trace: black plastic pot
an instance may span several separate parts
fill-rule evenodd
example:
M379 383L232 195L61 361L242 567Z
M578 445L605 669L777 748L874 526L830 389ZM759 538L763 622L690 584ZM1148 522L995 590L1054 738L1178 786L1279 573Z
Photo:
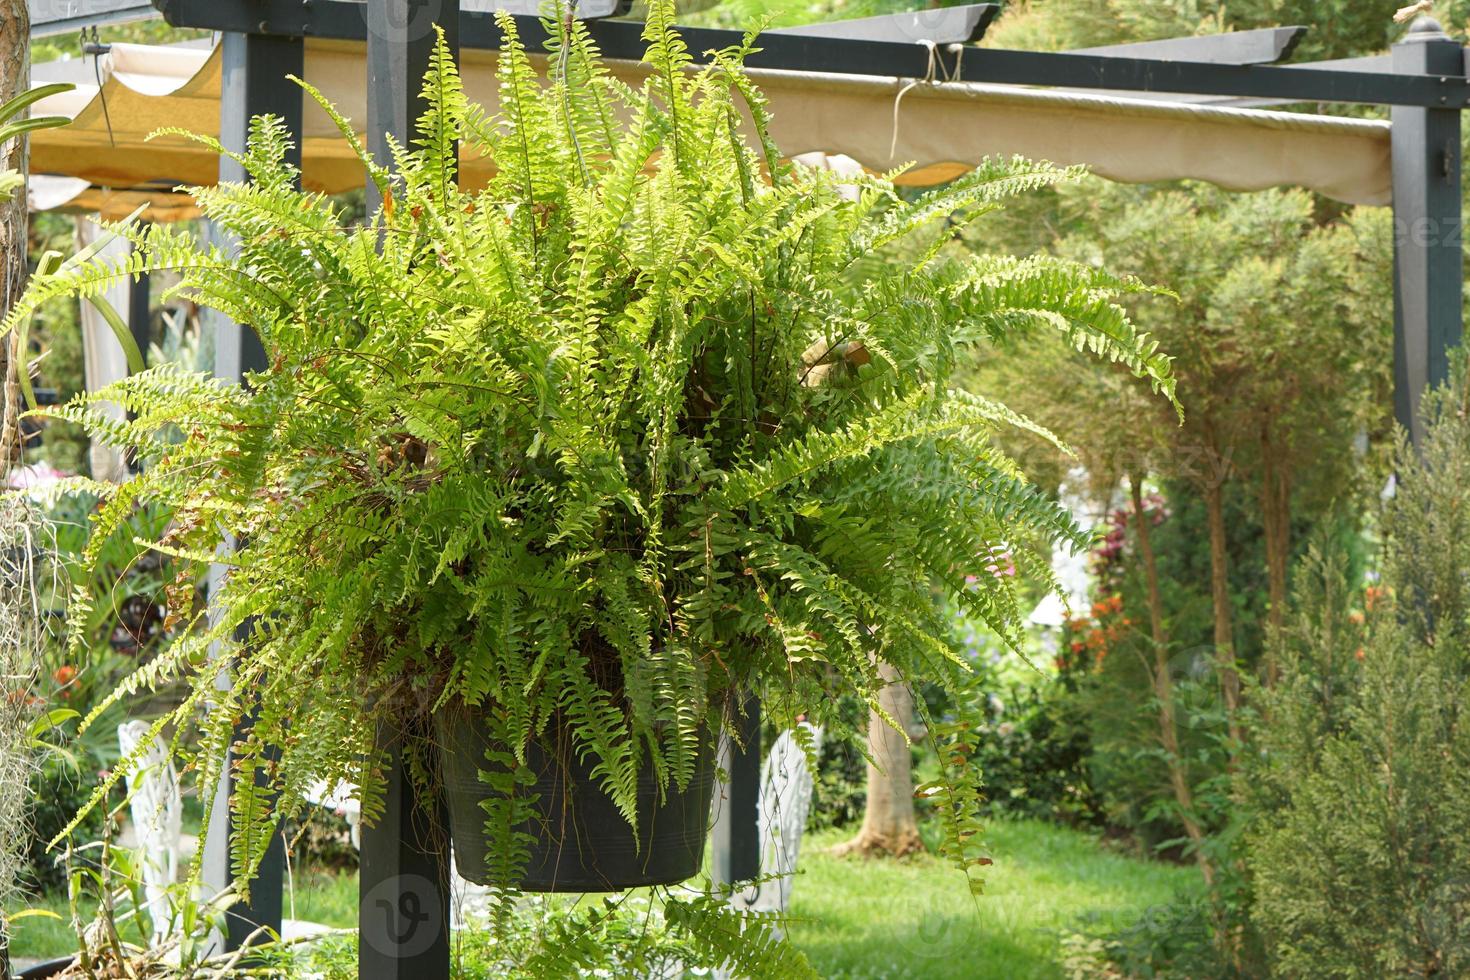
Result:
M58 975L75 963L76 958L69 956L37 964L23 971L17 975L17 980L47 980Z
M536 838L519 889L531 892L598 892L684 881L701 870L715 774L714 755L708 746L702 751L694 777L682 792L670 784L662 801L652 771L645 769L638 781L637 834L591 774L592 762L581 761L570 747L570 736L563 729L529 748L527 762L538 779L525 792L537 794L533 817L516 828ZM478 776L491 744L478 717L460 711L436 716L435 725L457 869L461 876L479 884L491 884L487 865L486 812L480 804L494 793Z

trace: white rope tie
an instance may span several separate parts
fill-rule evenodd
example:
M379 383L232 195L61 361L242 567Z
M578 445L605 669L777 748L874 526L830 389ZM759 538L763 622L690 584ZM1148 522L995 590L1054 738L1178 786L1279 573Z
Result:
M928 39L920 39L916 42L927 49L927 63L924 77L911 79L900 90L894 99L892 130L889 158L890 163L896 154L899 131L900 108L903 97L912 89L921 84L932 84L939 80L948 82L960 80L964 45L955 43L946 46L946 50L956 56L954 72L952 74L939 54L936 42Z
M953 43L947 46L947 50L955 56L954 74L945 76L947 81L962 81L962 66L963 56L966 49L966 45L959 43Z

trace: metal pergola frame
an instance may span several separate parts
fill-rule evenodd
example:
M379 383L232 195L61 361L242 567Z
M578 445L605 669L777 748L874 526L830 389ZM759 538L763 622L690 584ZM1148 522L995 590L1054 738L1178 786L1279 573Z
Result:
M1288 56L1304 29L1287 27L1117 46L1080 52L1045 53L973 47L1000 8L980 4L765 33L747 63L751 68L926 79L1032 85L1125 92L1153 99L1165 92L1183 101L1261 103L1315 102L1390 105L1395 241L1394 413L1416 442L1423 435L1416 411L1424 389L1448 377L1448 350L1460 342L1462 298L1460 111L1470 106L1465 50L1428 17L1419 18L1388 56L1284 67L1272 64ZM151 0L170 25L222 32L221 138L226 148L243 149L249 118L270 112L301 133L303 92L283 75L302 74L306 37L366 41L369 148L380 153L389 133L404 141L419 111L418 82L427 68L433 20L444 26L451 48L498 49L503 38L491 14L462 10L457 0ZM363 832L360 880L360 978L375 980L438 980L449 977L449 874L441 802L416 800L399 763L389 775L385 818ZM747 749L728 760L725 811L716 827L715 873L722 882L749 880L759 874L760 846L756 830L759 765L759 707L746 718ZM263 925L280 931L280 856L268 855L248 903L232 909L226 943L236 948ZM217 337L217 374L239 380L244 372L266 368L264 353L252 331L226 322ZM588 25L605 57L638 60L644 51L641 23L600 19ZM741 40L739 31L684 27L683 36L696 62ZM516 24L528 49L540 46L548 36L538 17L518 13ZM228 884L228 865L218 850L204 872L215 886ZM217 850L230 829L228 812L216 812L210 842ZM620 14L623 0L589 0L583 12ZM236 163L222 159L220 179L242 179ZM384 733L385 746L396 748L398 733ZM535 0L504 0L525 10Z

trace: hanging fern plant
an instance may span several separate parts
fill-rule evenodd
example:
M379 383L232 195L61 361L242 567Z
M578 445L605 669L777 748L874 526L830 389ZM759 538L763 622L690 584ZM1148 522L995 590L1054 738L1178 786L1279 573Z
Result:
M907 678L947 683L965 672L937 612L937 586L1013 641L1019 624L1015 578L970 574L1004 543L1025 574L1050 574L1023 543L1085 537L991 442L997 427L1019 426L1052 437L995 401L948 387L955 361L974 343L1036 329L1062 329L1077 346L1124 365L1173 399L1168 362L1116 305L1138 283L1053 259L980 258L951 254L952 223L998 208L1005 197L1078 176L1043 163L990 160L954 183L908 201L886 176L841 176L785 163L767 135L765 102L741 67L752 40L695 71L665 0L650 5L646 83L633 89L610 76L582 22L552 20L552 78L542 80L505 15L496 113L469 103L442 43L424 84L428 110L390 172L363 152L352 126L308 86L358 153L385 202L366 226L348 227L331 198L298 190L281 122L257 118L241 162L250 182L190 189L203 211L239 244L206 250L168 226L117 227L137 248L120 266L92 258L36 279L5 327L56 296L95 295L121 274L175 269L182 293L256 330L271 365L243 387L160 365L55 411L146 462L128 483L87 488L106 497L93 525L93 555L140 500L165 505L174 520L155 548L183 562L188 582L228 537L238 542L206 623L181 589L172 645L117 693L186 679L190 693L157 730L199 731L192 763L208 794L242 715L255 718L250 736L236 746L234 870L248 880L275 826L319 779L358 784L369 820L382 805L381 724L424 732L424 718L472 717L482 740L475 763L489 791L485 877L510 890L525 870L534 762L555 745L570 753L626 822L697 782L744 692L755 690L778 725L803 714L832 727L842 692L876 707L882 661ZM495 163L488 187L462 190L455 177L458 145ZM974 857L962 815L954 815L951 852L962 865ZM103 402L124 404L129 421L105 413Z

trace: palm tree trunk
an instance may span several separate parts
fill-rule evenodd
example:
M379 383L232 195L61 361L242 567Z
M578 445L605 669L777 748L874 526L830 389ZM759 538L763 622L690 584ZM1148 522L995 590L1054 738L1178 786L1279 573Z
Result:
M918 831L913 797L914 787L910 744L904 733L897 731L874 710L869 718L869 751L872 758L867 767L867 798L863 824L856 838L834 849L838 854L889 855L900 856L922 850L922 840ZM880 662L878 671L886 683L879 693L879 705L901 725L911 725L914 709L912 693L893 666Z
M29 87L29 14L26 0L0 0L0 104L9 100ZM0 317L4 316L18 296L26 277L27 227L27 205L25 192L20 188L10 203L0 203ZM17 387L12 377L15 368L11 339L0 343L0 395L4 401L0 434L0 475L6 475L19 456ZM11 874L17 855L0 856L0 977L10 977L9 929L3 910L16 886ZM30 753L23 729L0 731L0 753ZM0 169L10 168L25 172L25 141L21 138L0 161ZM0 788L2 794L26 794L28 787L26 779L9 779ZM0 800L0 812L11 814L24 811L24 800ZM14 848L25 835L12 831L0 847ZM29 720L12 711L4 716L5 722L18 723ZM0 763L0 771L10 774L27 768Z

